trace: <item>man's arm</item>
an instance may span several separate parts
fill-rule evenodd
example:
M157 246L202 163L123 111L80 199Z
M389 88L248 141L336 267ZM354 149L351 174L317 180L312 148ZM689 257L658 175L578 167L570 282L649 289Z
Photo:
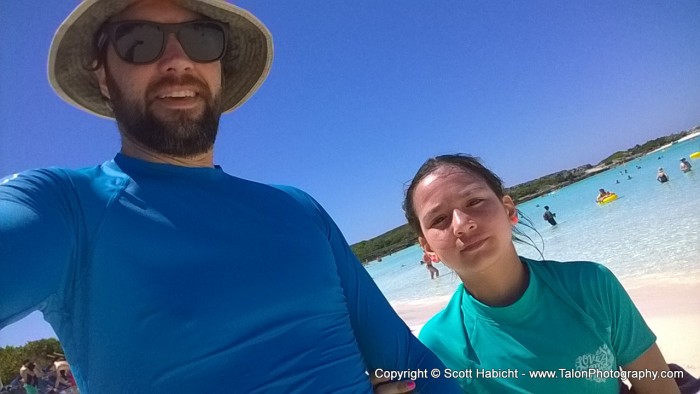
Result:
M21 368L20 371L20 377L23 382L26 382L27 380L27 373L28 369L24 368Z
M69 197L55 183L61 180L51 171L31 171L0 180L0 271L3 277L3 283L0 287L0 325L1 328L50 303L58 292L59 284L64 283L68 264L74 249L75 237L71 221L72 213L66 201Z
M334 254L338 272L346 299L352 327L368 371L379 369L391 371L426 370L428 377L416 379L416 391L423 393L436 393L445 394L462 392L456 382L446 379L435 379L430 377L430 371L435 368L441 371L445 368L441 361L416 338L396 313L351 250L337 226L319 204L309 196L302 192L294 189L284 189L306 206L317 211L323 221L326 233Z

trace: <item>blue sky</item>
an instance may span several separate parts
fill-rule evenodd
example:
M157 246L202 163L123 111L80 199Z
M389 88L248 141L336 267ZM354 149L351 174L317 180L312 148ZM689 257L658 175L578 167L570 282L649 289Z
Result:
M233 175L263 182L295 185L314 195L334 218L350 243L374 237L405 222L400 208L404 186L425 159L436 154L464 152L479 156L511 186L549 173L589 163L594 164L614 152L657 137L700 125L700 27L700 2L693 0L662 2L653 0L564 2L560 1L374 0L284 0L268 1L240 0L235 3L255 13L272 31L276 51L271 73L256 95L237 111L222 118L214 160ZM79 1L21 0L0 3L0 176L31 168L47 166L85 167L111 159L120 147L115 124L89 115L66 104L52 92L46 77L47 50L56 28ZM35 316L0 332L0 345L17 344L52 333Z

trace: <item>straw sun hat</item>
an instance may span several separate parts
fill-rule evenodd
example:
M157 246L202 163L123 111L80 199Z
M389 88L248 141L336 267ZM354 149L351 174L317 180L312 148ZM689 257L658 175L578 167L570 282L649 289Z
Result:
M114 118L113 112L106 99L102 95L94 72L86 69L96 58L95 37L101 27L109 18L125 9L137 0L84 0L67 18L58 29L51 44L48 65L48 75L50 83L60 97L78 108L102 117ZM273 57L272 37L268 29L252 14L223 0L177 0L181 6L215 20L226 23L230 27L228 48L222 62L224 81L221 96L224 112L229 112L241 105L258 89L268 75Z

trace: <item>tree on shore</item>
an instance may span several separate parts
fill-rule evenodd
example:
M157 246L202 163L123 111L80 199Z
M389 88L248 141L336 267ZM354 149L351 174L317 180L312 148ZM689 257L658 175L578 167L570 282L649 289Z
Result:
M3 384L7 384L18 375L23 360L29 359L35 362L39 367L43 368L51 364L55 358L55 353L63 354L63 350L58 340L54 338L50 338L29 342L23 346L7 346L0 349L0 380Z

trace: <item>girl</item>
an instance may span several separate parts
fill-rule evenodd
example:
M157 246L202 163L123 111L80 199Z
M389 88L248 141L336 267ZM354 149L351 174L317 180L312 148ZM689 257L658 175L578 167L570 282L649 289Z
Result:
M430 159L419 169L406 192L404 208L408 222L418 235L419 242L425 252L454 270L462 282L447 306L424 326L419 337L453 371L461 371L459 382L464 391L476 393L555 393L619 393L620 375L626 373L636 393L679 393L675 380L659 376L669 368L655 342L656 338L615 276L605 266L592 262L572 262L536 261L518 256L513 242L519 215L514 202L504 191L502 180L472 157L461 155L446 155Z

